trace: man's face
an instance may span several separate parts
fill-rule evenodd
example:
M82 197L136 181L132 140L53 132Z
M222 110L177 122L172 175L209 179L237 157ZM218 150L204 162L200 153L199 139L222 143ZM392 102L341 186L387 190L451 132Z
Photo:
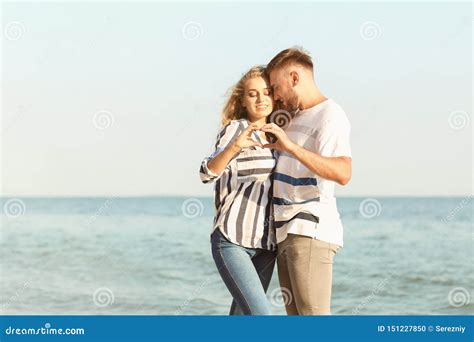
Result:
M287 70L287 68L283 68L281 69L272 71L270 74L270 81L273 91L274 101L280 103L282 109L292 112L298 109L299 103L299 98L293 86L292 85L290 73Z

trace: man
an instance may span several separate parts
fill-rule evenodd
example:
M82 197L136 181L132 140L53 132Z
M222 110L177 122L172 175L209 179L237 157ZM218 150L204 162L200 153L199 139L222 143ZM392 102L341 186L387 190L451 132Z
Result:
M275 101L279 101L284 109L293 113L291 121L284 130L274 123L267 124L260 129L273 135L278 139L273 143L264 146L277 149L280 153L274 175L274 216L278 246L278 271L281 288L289 299L285 304L288 315L330 315L333 259L337 251L343 244L343 230L336 204L334 193L335 184L345 185L349 182L352 172L351 150L349 140L350 124L342 108L332 100L325 97L318 88L314 80L312 58L300 48L290 48L279 53L271 61L267 67Z

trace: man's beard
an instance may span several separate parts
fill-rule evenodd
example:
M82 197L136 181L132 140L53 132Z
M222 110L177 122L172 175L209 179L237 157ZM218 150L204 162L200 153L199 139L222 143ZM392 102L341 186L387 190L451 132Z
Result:
M283 109L287 110L289 112L293 113L297 111L299 106L299 99L296 93L291 89L288 93L285 100L282 104Z

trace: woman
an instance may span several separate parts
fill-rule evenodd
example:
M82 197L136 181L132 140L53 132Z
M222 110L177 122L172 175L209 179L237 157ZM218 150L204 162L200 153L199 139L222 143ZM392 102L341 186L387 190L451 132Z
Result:
M215 182L215 204L216 214L211 236L212 254L219 272L233 298L230 315L271 315L271 306L265 295L273 272L276 255L276 237L271 219L272 214L271 195L272 182L271 175L276 163L276 158L272 150L262 146L270 142L262 131L258 131L266 122L273 109L273 100L269 83L263 66L256 66L247 72L233 88L222 114L222 131L218 134L214 152L201 163L200 176L203 183Z

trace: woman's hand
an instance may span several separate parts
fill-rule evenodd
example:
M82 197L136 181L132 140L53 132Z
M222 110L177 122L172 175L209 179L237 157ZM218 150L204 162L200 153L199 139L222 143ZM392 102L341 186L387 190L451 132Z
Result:
M235 155L237 155L242 149L247 148L253 146L258 146L263 147L261 143L252 139L252 132L259 129L258 125L254 124L250 124L234 141L229 143L225 149L208 162L208 167L210 171L216 174L220 174L225 168Z
M268 144L263 145L264 148L272 148L281 151L285 151L290 152L295 145L288 137L282 128L277 125L273 123L268 123L259 129L264 132L273 134L277 139L274 143Z
M259 126L256 124L250 124L236 139L233 144L239 151L245 148L250 148L248 147L256 146L263 147L263 145L259 142L252 139L252 135L254 131L259 130Z

